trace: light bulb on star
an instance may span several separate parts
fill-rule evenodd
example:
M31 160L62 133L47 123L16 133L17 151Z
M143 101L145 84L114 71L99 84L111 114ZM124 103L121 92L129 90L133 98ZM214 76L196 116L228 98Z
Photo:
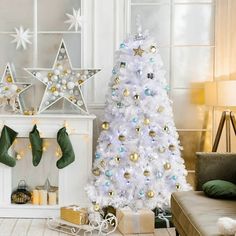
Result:
M70 14L66 13L66 15L69 19L65 21L65 23L70 24L68 30L70 30L74 27L76 32L77 32L80 26L81 29L82 25L82 21L83 17L81 15L80 9L76 10L73 7L73 14Z
M32 44L30 40L30 39L32 36L30 34L30 30L28 29L24 30L24 29L21 25L19 28L15 28L15 33L10 36L14 37L14 40L11 41L11 43L16 43L16 49L18 49L23 48L24 50L27 49L27 44Z

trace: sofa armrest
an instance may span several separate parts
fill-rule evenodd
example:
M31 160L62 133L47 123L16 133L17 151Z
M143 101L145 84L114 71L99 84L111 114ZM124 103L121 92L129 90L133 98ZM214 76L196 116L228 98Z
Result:
M214 152L210 153L197 152L196 155L196 167L195 178L196 188L197 192L202 190L202 185L206 182L210 180L219 179L223 180L230 181L236 184L236 153L218 153Z

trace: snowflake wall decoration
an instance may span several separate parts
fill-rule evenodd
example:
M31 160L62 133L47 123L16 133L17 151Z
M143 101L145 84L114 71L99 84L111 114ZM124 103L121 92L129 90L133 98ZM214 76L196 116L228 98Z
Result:
M77 32L80 26L81 29L82 25L82 18L80 9L76 10L73 7L73 14L70 14L66 13L66 15L69 19L65 21L65 23L70 24L68 30L70 30L74 27L76 32Z
M30 30L28 29L24 30L24 29L21 25L19 28L15 28L15 34L10 35L15 39L10 42L12 43L16 43L16 49L18 49L23 48L24 50L27 49L27 44L31 44L31 41L29 40L32 36L30 34Z

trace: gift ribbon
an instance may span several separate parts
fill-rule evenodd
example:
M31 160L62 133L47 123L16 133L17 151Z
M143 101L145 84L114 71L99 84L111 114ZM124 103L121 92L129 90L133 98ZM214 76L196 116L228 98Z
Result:
M132 222L134 231L138 233L140 232L140 214L137 212L135 212L133 216L133 221Z
M168 218L167 219L164 213L159 213L157 217L162 220L165 220L167 228L170 228L170 224Z

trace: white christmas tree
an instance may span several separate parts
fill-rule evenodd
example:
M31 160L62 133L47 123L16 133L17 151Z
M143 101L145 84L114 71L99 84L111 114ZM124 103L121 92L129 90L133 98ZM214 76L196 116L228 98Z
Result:
M95 211L102 207L110 205L116 208L121 207L128 206L134 209L144 208L148 208L152 209L156 207L164 209L169 207L171 193L177 191L183 191L191 189L186 180L187 172L184 165L184 161L181 157L180 145L176 129L173 118L172 103L168 96L168 85L165 78L165 72L163 69L163 63L159 53L157 44L154 41L147 33L142 34L140 29L139 32L135 37L130 37L120 45L120 49L116 54L116 64L113 68L109 91L106 98L106 104L104 120L102 124L103 130L100 135L95 155L92 182L87 186L87 190L90 200L93 202Z

